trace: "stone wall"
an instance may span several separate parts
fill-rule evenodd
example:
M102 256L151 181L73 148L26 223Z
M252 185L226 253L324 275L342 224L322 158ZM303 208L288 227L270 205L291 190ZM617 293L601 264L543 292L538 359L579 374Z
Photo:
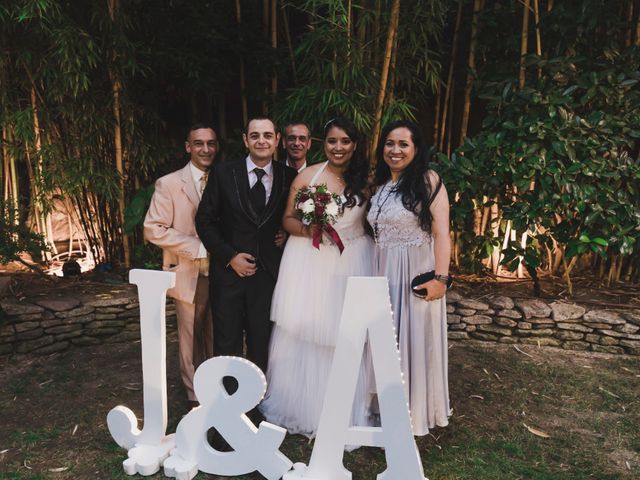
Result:
M449 339L456 340L473 339L511 344L528 344L561 347L570 350L587 350L601 352L640 355L640 309L625 309L613 310L587 307L571 303L556 301L550 303L537 299L524 299L501 296L493 296L477 299L466 298L454 291L447 293L447 303Z
M553 346L571 350L588 350L600 352L640 355L640 309L608 310L557 301L549 303L538 299L524 299L501 296L482 297L475 299L464 297L454 290L447 294L449 340L471 339L503 343ZM35 293L23 299L8 298L0 299L0 354L25 353L47 354L63 350L69 347L136 340L140 338L137 288L133 285L95 285L85 289L72 287L56 293L47 292ZM169 300L167 307L167 327L175 329L175 308Z
M90 293L83 293L83 288L79 285L76 293L70 288L54 294L43 294L18 300L14 298L0 299L1 314L0 321L0 354L24 353L47 354L64 350L72 346L81 346L139 340L140 336L139 321L139 307L137 289L134 285L127 285L92 287ZM167 304L167 329L175 328L175 309L172 303Z

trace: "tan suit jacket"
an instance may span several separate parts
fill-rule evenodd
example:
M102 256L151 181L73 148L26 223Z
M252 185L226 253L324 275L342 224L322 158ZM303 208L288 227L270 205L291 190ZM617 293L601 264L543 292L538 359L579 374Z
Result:
M168 295L178 300L190 303L194 302L199 271L199 262L196 258L198 254L201 242L195 228L195 216L200 200L190 169L189 163L185 167L158 179L155 185L155 190L144 223L144 234L146 239L163 249L163 270L176 272L176 286L168 291Z

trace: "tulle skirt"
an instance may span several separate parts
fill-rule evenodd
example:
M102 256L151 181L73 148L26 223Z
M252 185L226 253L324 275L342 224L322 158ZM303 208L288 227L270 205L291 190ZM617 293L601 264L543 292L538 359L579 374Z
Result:
M273 296L271 318L275 324L271 339L267 374L268 390L260 409L268 421L286 428L291 433L300 433L312 437L317 430L332 360L348 276L371 276L373 264L373 243L369 237L361 235L354 238L342 238L345 248L341 256L336 246L325 241L318 250L314 248L308 238L292 237L288 240L282 259L278 280ZM352 425L370 425L371 385L370 358L365 347L352 413Z

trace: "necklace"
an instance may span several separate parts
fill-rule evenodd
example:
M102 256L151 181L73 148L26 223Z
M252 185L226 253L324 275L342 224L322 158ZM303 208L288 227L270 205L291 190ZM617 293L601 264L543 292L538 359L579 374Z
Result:
M374 241L378 244L378 237L379 233L378 224L378 220L381 213L382 209L389 198L391 194L396 192L395 187L390 187L384 199L382 199L382 194L389 182L387 182L381 189L377 198L376 204L378 208L374 221L373 229L374 233Z
M329 164L328 163L326 168L325 166L325 170L328 174L333 176L338 182L340 184L344 185L345 183L344 179L342 175L335 172L333 169L329 168Z

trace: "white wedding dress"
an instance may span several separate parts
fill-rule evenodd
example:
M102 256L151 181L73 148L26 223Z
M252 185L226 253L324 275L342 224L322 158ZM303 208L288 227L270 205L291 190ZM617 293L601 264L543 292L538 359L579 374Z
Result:
M274 323L271 340L267 375L268 389L260 410L268 421L286 428L289 433L298 433L313 437L317 429L332 361L347 279L350 276L371 276L373 263L373 242L364 232L365 204L346 208L334 226L344 245L343 254L325 234L319 250L313 247L311 238L290 236L286 244L272 301L271 319ZM353 425L370 425L370 421L371 375L366 347L351 416ZM309 183L314 184L326 167L326 162Z

